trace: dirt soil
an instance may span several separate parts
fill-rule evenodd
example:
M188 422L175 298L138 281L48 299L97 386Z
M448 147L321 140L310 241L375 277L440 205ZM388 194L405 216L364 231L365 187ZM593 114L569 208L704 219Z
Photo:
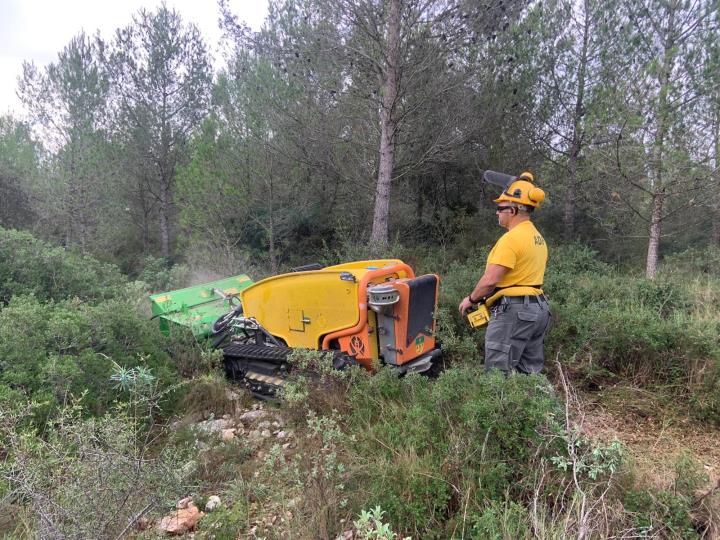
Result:
M593 438L608 442L619 440L623 445L639 476L637 480L644 484L662 489L671 489L674 477L673 465L683 453L689 453L692 458L701 464L708 477L706 489L716 486L720 480L720 430L693 422L691 419L670 415L660 407L651 412L646 409L638 411L632 407L623 408L613 404L609 407L602 404L597 394L580 395L581 412L576 420L580 423L582 431Z

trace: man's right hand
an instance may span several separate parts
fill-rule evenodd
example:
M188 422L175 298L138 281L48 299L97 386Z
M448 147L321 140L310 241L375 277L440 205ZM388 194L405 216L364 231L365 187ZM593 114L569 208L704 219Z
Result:
M465 297L461 302L459 305L459 311L461 315L461 316L465 316L466 313L472 306L473 305L470 300L469 297Z

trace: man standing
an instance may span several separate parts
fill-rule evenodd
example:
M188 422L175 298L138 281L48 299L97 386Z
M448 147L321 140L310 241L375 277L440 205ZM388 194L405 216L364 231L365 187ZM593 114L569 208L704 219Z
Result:
M513 371L528 374L541 372L544 364L544 339L548 330L551 316L548 304L542 289L548 253L545 241L530 219L532 213L545 198L545 193L534 184L534 176L529 172L524 172L518 177L486 170L484 177L486 181L504 188L502 194L494 201L497 205L496 211L499 225L508 230L497 242L489 254L484 273L470 294L459 305L460 314L464 315L473 304L484 304L490 308L491 315L486 332L485 343L485 371L496 368L507 374Z

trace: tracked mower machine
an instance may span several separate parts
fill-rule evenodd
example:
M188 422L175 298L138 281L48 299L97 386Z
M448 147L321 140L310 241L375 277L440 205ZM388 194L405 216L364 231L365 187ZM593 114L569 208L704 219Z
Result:
M172 323L190 327L198 338L208 338L223 350L226 374L232 379L245 382L258 397L274 397L291 369L287 356L295 347L330 351L334 367L340 370L357 363L370 370L378 363L394 366L400 373L433 371L439 364L441 352L435 337L435 316L440 278L433 274L416 277L411 267L396 258L353 262L327 267L310 265L254 283L245 274L177 291L152 295L153 316L160 318L162 327L169 330Z

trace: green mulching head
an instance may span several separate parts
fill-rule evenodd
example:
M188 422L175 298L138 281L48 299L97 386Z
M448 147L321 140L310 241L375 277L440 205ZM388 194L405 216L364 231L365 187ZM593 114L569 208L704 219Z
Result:
M190 328L197 339L209 337L212 332L212 325L219 317L229 312L238 302L237 297L242 290L254 283L248 276L243 274L178 290L154 294L150 296L153 318L159 318L161 327L165 333L169 333L171 323Z

